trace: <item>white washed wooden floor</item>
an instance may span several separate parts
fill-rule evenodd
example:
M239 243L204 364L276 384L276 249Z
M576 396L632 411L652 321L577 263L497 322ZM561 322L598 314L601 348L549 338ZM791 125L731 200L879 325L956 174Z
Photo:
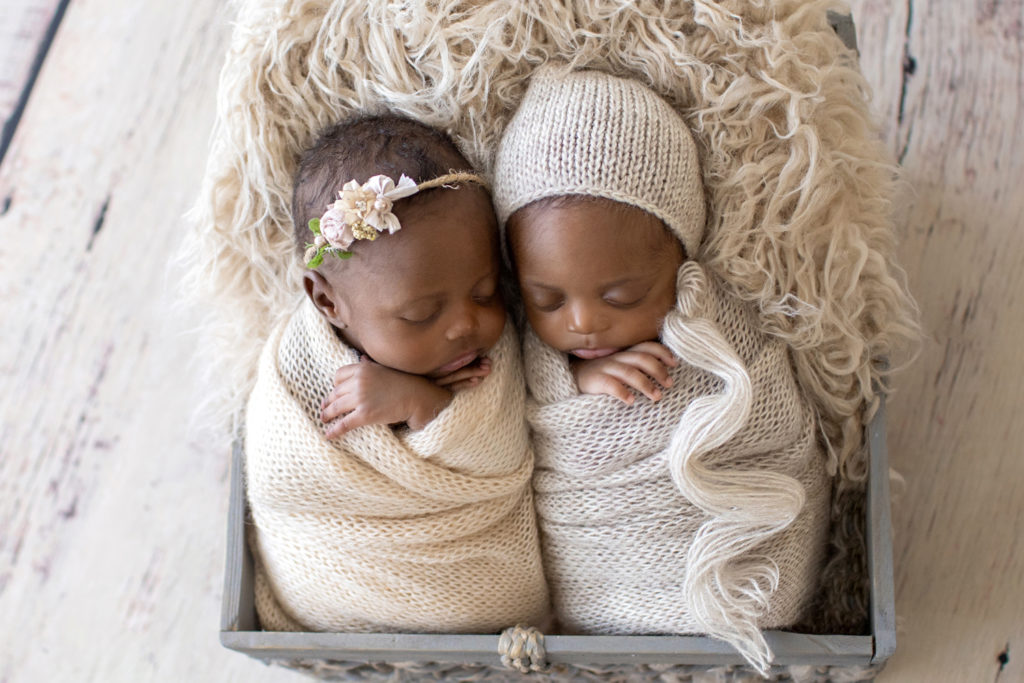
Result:
M227 489L228 444L191 432L186 418L203 391L191 362L201 352L174 306L176 281L167 266L199 184L212 117L216 80L229 29L221 0L71 0L0 167L0 682L73 681L285 681L302 679L223 649L217 643ZM900 230L901 252L930 337L918 362L900 377L890 406L892 459L908 483L894 510L899 647L882 681L1024 681L1024 381L1024 200L1019 190L1024 182L1024 4L1022 0L943 2L936 0L854 0L864 71L876 92L875 109L912 185ZM5 0L0 12L0 121L14 123L19 98L59 0Z

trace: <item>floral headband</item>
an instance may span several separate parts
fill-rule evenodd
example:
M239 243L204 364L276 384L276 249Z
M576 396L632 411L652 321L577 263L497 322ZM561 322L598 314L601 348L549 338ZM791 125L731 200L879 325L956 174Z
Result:
M315 268L322 264L325 254L331 253L342 259L351 257L350 245L356 240L375 240L379 233L387 232L392 234L402 229L399 220L392 212L393 202L428 189L443 187L453 188L458 182L472 182L488 187L486 180L478 175L466 172L454 172L418 184L403 173L396 184L391 177L383 175L374 176L361 186L354 180L348 181L338 193L339 198L331 204L321 218L310 219L308 226L316 236L314 242L307 245L305 256L306 268Z

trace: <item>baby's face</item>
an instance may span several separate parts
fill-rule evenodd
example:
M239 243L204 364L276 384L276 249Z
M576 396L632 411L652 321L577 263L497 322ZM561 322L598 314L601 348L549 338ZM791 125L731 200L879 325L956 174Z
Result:
M654 216L632 207L604 202L574 202L565 205L520 211L513 215L507 230L528 320L539 337L550 346L583 359L602 357L644 341L657 339L662 320L675 303L676 272L684 259L679 243Z
M324 312L348 343L380 364L403 372L431 377L442 376L476 361L498 341L507 317L498 288L500 270L496 225L492 205L483 190L464 186L456 190L442 189L410 207L396 206L395 213L403 228L393 235L381 235L375 242L358 241L353 244L353 257L342 262L329 256L320 270L335 293L339 310L336 317Z

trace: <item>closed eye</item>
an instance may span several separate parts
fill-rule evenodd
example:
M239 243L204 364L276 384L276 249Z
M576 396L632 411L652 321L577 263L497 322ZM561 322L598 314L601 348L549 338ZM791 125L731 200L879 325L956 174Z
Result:
M497 295L496 292L489 295L479 295L472 297L475 304L482 305L487 305L493 303L495 300Z
M424 325L432 322L437 319L442 309L438 308L432 312L404 314L404 315L399 316L401 321L414 325Z
M651 289L651 286L638 286L634 283L625 285L613 286L604 291L602 298L604 302L613 307L618 308L627 309L636 306L645 300Z
M563 306L565 300L560 298L561 299L550 300L546 300L542 302L533 301L531 304L536 310L543 312L552 312L557 310Z
M481 291L473 294L472 300L479 305L487 305L493 303L498 296L498 292L496 286L492 286Z
M608 297L604 298L605 303L616 308L626 309L634 307L640 304L644 299L646 295L630 300L624 300L621 298Z
M498 277L497 273L491 273L477 281L472 290L472 301L478 305L488 305L494 303L499 296L498 285Z

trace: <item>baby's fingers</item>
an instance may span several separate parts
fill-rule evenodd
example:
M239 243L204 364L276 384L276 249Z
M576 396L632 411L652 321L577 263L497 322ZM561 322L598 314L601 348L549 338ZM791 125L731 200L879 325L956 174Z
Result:
M586 393L593 394L605 394L611 396L620 400L628 405L632 405L635 401L635 397L627 388L624 384L612 376L604 373L588 378L585 388L581 383L580 389Z
M656 358L667 367L676 367L679 362L678 358L664 345L658 342L650 341L646 341L629 348L628 351L635 351L647 354Z
M655 402L662 397L661 390L650 376L643 371L627 363L621 362L610 364L603 369L603 373L619 381L629 387L643 394Z
M618 354L615 359L618 363L634 367L655 380L663 387L668 388L672 383L669 369L660 358L651 355L645 352L633 351L626 351Z
M359 407L357 400L352 394L343 394L338 397L331 398L322 406L321 415L322 422L327 423L340 416L355 410Z
M339 367L334 376L334 382L336 386L347 380L360 372L365 370L368 366L376 366L377 364L366 355L361 355L357 363L352 363Z
M372 423L368 415L363 411L357 409L329 424L325 432L325 437L329 440L337 438L358 427Z
M474 376L451 384L445 385L443 387L453 393L457 393L464 390L479 386L483 379L481 376Z
M335 385L332 389L322 400L320 405L321 411L330 404L338 400L342 396L349 392L345 382Z

